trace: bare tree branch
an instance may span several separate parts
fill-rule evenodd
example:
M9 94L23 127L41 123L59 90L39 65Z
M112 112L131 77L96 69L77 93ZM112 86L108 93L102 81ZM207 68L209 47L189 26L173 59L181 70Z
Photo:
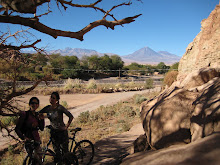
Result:
M45 77L35 82L34 83L32 86L24 90L20 91L14 91L6 96L5 98L1 100L0 111L0 115L4 115L3 110L2 112L3 108L7 107L8 102L14 98L22 95L26 94L36 88L40 82L45 81L46 81L50 78L49 77Z
M5 44L0 44L0 50L7 49L7 48L15 50L19 50L25 48L34 48L36 50L40 49L35 46L35 45L40 42L41 42L41 39L40 39L36 41L31 44L27 45L14 46Z
M132 17L128 17L117 21L107 21L106 19L98 20L90 24L81 30L77 32L64 31L51 28L39 22L38 19L30 18L25 18L18 16L10 16L0 15L0 22L16 24L18 24L30 27L36 30L49 35L55 38L56 38L59 36L67 37L72 38L79 39L77 40L83 41L83 36L88 32L94 28L101 25L105 26L106 28L110 28L114 30L114 27L118 25L121 25L130 23L135 21L134 19L138 17L143 14L140 14Z

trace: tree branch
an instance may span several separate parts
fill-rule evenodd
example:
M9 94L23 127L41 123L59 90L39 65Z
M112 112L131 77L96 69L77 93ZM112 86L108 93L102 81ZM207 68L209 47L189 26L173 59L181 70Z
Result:
M26 94L36 88L40 82L45 81L46 81L50 78L49 77L45 77L35 82L34 83L32 86L24 90L17 92L15 91L10 94L9 94L3 99L2 99L0 107L0 115L1 115L3 114L2 109L3 108L7 105L8 101L10 101L12 98Z
M5 44L0 44L0 50L7 49L7 48L15 50L19 50L25 48L32 48L36 49L35 45L40 42L41 42L41 39L40 39L36 41L31 44L27 45L14 46Z
M81 30L77 32L65 31L60 30L56 29L53 29L39 22L38 19L30 18L25 18L18 16L10 16L0 15L0 22L5 23L17 24L27 26L32 28L36 30L49 35L55 38L56 38L59 36L67 37L72 38L79 39L77 40L83 41L83 36L92 29L98 26L102 25L108 28L114 29L115 26L120 25L127 24L135 21L134 19L138 17L143 14L140 14L132 17L128 17L120 20L114 21L107 21L106 19L98 20L90 24Z

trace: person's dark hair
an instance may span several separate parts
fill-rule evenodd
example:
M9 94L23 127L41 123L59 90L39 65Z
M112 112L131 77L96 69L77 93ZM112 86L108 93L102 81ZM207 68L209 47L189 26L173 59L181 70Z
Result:
M55 95L57 100L58 100L58 102L59 104L60 96L58 92L52 92L51 96L52 95Z
M39 99L37 97L33 97L29 100L29 104L30 106L33 100L37 100L37 101L39 105Z

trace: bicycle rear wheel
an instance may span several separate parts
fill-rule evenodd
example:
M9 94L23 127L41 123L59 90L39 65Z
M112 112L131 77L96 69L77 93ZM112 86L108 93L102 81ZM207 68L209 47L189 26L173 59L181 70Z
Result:
M74 146L73 152L76 156L78 160L78 164L81 165L88 165L92 162L94 155L94 145L88 140L83 140L79 142L78 142L75 147Z

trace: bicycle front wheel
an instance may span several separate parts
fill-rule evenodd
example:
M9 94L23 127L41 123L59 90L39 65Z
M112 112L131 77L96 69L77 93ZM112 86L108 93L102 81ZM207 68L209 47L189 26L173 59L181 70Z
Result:
M94 145L88 140L83 140L79 142L78 142L75 147L74 146L73 152L76 156L78 160L78 164L81 165L88 165L92 162L94 155Z

